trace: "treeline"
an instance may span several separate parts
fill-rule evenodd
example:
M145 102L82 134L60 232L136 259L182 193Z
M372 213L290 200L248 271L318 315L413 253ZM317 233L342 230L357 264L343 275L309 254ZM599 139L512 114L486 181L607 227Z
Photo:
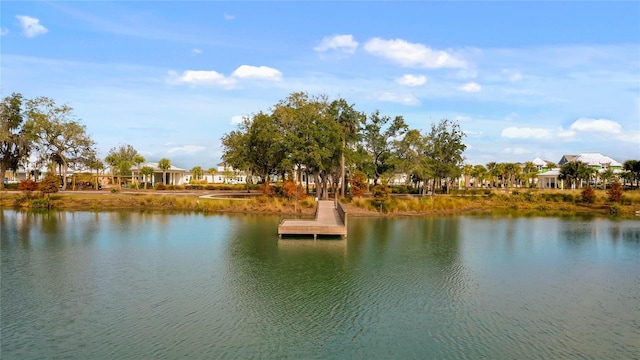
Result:
M24 99L22 95L17 92L3 99L0 109L0 171L3 181L0 181L0 189L4 188L4 178L7 170L17 171L19 167L29 162L31 157L36 157L36 165L41 166L47 165L51 170L55 170L54 164L59 164L63 180L63 188L66 188L67 172L68 168L89 166L97 158L95 144L86 131L86 127L77 120L70 105L57 105L54 100L46 97L40 97L33 99Z
M463 142L465 135L456 121L445 120L432 124L429 132L424 133L416 129L410 129L401 115L391 117L376 111L370 114L359 111L344 99L329 100L325 95L310 95L305 92L296 92L279 101L269 112L262 111L244 118L236 130L224 135L222 139L224 150L222 158L228 165L258 177L267 187L271 177L292 181L296 178L299 186L303 186L302 178L314 177L318 197L327 198L329 185L345 194L347 180L359 185L363 177L377 185L385 186L397 175L406 174L411 182L423 191L432 190L437 186L451 185L460 175L466 146Z

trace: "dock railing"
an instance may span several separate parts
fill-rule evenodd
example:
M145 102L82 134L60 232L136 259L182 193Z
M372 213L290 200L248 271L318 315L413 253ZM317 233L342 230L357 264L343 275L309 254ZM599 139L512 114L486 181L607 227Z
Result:
M343 204L338 200L336 200L336 207L338 214L341 219L343 223L345 228L347 227L347 211Z

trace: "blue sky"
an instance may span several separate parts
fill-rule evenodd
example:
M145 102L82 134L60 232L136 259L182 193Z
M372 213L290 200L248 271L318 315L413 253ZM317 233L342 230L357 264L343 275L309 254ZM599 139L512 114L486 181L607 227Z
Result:
M0 6L1 96L20 91L26 97L46 96L71 105L97 144L102 157L113 147L130 143L151 162L167 156L176 166L188 169L197 165L208 169L221 160L220 136L235 129L240 118L269 108L292 92L302 91L344 98L361 111L403 116L411 128L428 131L432 122L446 118L458 121L467 135L466 163L523 162L539 157L556 162L564 155L598 151L621 162L640 158L640 2L363 2L302 2L132 1L102 2L1 1Z

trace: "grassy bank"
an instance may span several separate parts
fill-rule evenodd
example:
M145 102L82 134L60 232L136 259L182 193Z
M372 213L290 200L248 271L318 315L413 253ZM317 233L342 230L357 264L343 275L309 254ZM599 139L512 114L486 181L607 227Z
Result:
M461 192L453 195L419 196L400 195L392 197L386 201L379 201L369 198L343 199L351 216L414 216L487 213L556 216L586 214L601 216L635 217L637 211L640 211L640 191L626 191L622 200L615 202L609 202L606 191L598 190L592 202L584 201L580 190L547 191L537 190L503 191L483 191ZM255 196L240 199L218 198L200 198L201 192L178 193L151 191L143 191L134 193L82 192L69 191L52 195L47 199L34 194L28 195L21 192L0 192L0 208L79 210L88 210L92 211L125 209L138 210L192 211L206 213L220 213L224 212L313 215L316 203L312 197L297 201L275 197Z

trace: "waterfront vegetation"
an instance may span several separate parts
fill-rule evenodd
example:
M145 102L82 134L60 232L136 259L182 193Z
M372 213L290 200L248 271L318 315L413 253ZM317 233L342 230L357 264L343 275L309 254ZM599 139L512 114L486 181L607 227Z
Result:
M611 191L588 189L590 190L548 190L526 189L509 191L496 189L476 189L455 191L448 195L423 196L408 194L392 194L383 199L370 196L340 198L348 208L350 216L418 216L487 213L510 213L526 215L546 215L589 214L601 216L635 216L640 208L640 191L624 191L619 199L611 199ZM161 191L150 190L130 191L85 191L81 192L67 191L45 196L36 191L6 192L0 193L0 208L78 210L111 210L120 209L174 211L188 211L204 213L221 213L225 212L279 214L291 214L312 216L315 210L315 197L288 198L280 196L265 196L258 189L248 193L240 191L242 187L238 185L236 190L203 191L178 189ZM225 190L234 188L226 185Z

